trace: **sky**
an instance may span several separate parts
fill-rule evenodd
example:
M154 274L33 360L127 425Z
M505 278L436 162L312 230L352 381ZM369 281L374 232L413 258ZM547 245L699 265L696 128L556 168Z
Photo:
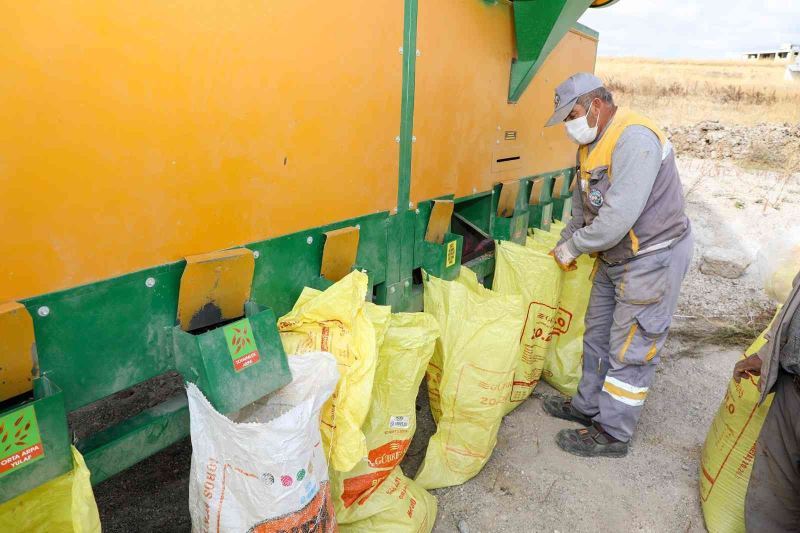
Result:
M800 0L688 0L678 1L652 0L622 0L607 8L589 9L579 21L600 32L599 56L638 56L642 57L710 59L737 58L750 49L777 48L782 42L800 44Z

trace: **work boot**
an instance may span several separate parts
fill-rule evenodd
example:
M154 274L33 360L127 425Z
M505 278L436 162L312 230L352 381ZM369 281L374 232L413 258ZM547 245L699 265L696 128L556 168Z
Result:
M554 417L570 421L576 422L584 426L588 427L592 425L592 421L590 417L580 412L572 406L570 399L555 395L551 395L544 398L543 404L543 409L549 414Z
M618 458L626 456L628 452L629 444L619 440L604 431L600 426L595 424L588 428L575 430L567 429L559 431L556 437L556 442L561 449L574 455L585 457L603 457Z

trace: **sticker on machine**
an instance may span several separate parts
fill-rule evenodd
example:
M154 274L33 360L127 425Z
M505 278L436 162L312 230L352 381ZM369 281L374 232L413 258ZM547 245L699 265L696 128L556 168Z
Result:
M25 467L44 457L44 450L40 435L34 406L30 405L0 417L0 476L6 475L16 469Z
M389 427L391 429L408 429L410 425L410 416L390 416Z
M446 262L445 267L448 268L452 266L456 263L457 249L457 241L453 240L453 241L448 242L447 246L446 255Z
M228 325L223 328L227 347L233 362L234 370L238 372L259 362L260 356L253 336L252 329L249 319L246 318Z

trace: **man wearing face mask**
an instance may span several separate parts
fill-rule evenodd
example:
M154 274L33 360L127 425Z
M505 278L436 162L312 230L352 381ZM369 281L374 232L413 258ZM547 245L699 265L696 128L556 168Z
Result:
M672 146L658 126L642 115L617 106L599 78L587 73L578 73L556 88L555 111L546 126L564 123L567 135L578 145L578 165L572 200L572 216L552 254L562 270L574 270L576 257L587 253L597 257L590 300L585 319L583 373L575 398L547 397L543 406L550 415L585 425L585 429L559 431L556 440L561 449L579 456L621 457L627 455L629 443L650 387L676 306L681 284L691 261L693 245L689 220L685 214L683 193Z

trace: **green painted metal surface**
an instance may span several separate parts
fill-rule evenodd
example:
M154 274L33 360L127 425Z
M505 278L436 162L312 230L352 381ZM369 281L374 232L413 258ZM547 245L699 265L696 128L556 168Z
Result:
M404 7L403 47L401 107L400 145L398 194L397 209L400 212L407 209L410 200L411 166L412 151L415 87L416 47L417 35L418 0L405 0Z
M73 469L63 392L46 375L34 379L34 393L33 400L15 406L2 413L3 424L0 428L0 438L2 442L0 448L0 503L7 501Z
M97 484L145 459L162 449L189 435L189 415L186 397L183 393L172 397L156 406L126 420L119 424L77 443L77 447L84 456L85 461L91 472L91 483Z
M395 223L387 212L383 212L338 222L333 224L247 245L249 249L258 252L259 257L256 261L251 295L253 300L272 309L278 318L289 311L305 286L310 286L319 276L324 243L324 232L350 226L360 226L359 244L356 263L359 267L367 270L371 281L376 284L384 283L387 279L387 273L392 265L388 250L389 229Z
M494 192L490 191L464 199L456 199L454 213L462 217L480 231L486 235L490 235L493 212L493 208Z
M422 250L421 267L428 273L436 277L446 280L455 280L458 276L460 267L463 248L463 236L451 233L446 233L443 244L434 243L423 241L420 243Z
M177 368L186 380L196 384L218 412L227 413L237 410L291 382L292 377L276 325L277 318L271 310L249 302L246 308L246 318L197 334L183 332L178 325L172 328L174 354Z
M509 101L513 103L517 102L546 58L558 43L590 5L592 0L516 0L513 4L514 24L517 46L517 58L512 62L509 89Z
M560 192L560 198L553 200L552 214L552 218L561 220L563 217L564 208L571 194L569 189L575 174L574 169L569 169L562 172L564 176L564 179L562 183L562 188Z

